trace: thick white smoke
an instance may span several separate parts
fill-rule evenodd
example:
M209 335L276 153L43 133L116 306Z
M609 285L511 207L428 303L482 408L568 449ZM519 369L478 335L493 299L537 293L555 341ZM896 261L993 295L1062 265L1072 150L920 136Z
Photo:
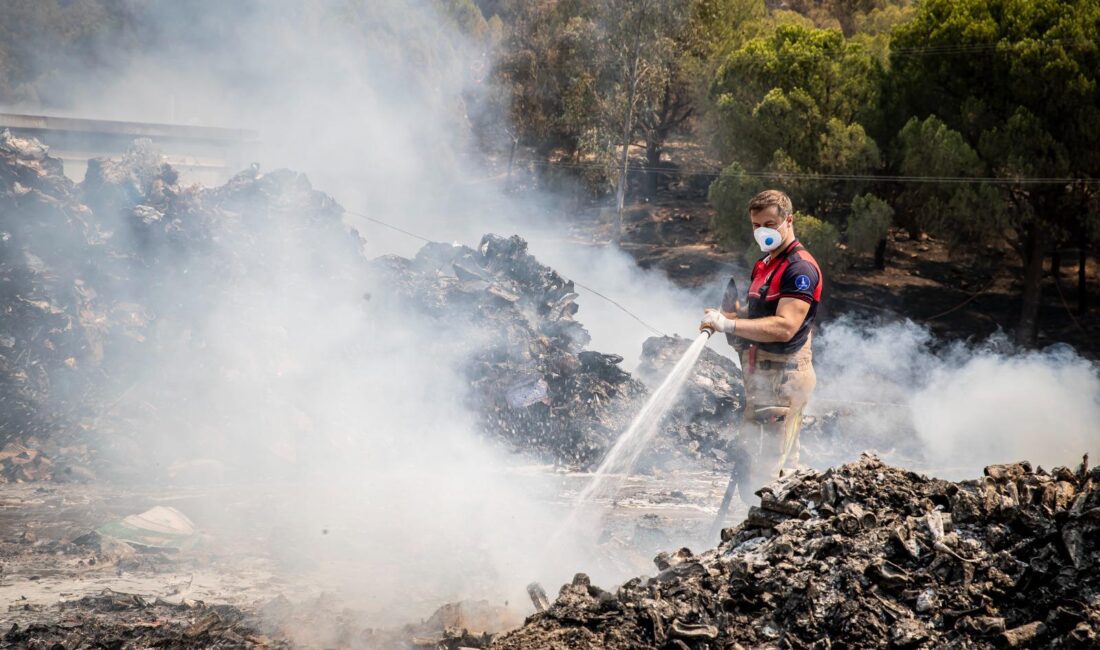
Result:
M477 335L400 305L379 305L363 296L380 294L369 276L332 275L323 260L347 260L346 241L317 242L276 199L275 209L245 204L213 225L226 242L240 217L264 224L249 246L229 255L236 274L213 264L218 255L195 252L141 298L157 303L204 294L182 323L159 321L153 326L168 353L139 363L140 376L105 418L113 427L103 438L104 454L142 480L244 483L280 478L265 491L274 504L248 510L240 531L264 531L261 554L275 558L307 585L330 584L342 600L370 614L363 624L395 625L425 617L444 602L476 597L530 611L524 585L538 579L552 589L583 568L605 583L627 575L601 572L590 549L577 549L566 539L548 553L545 544L562 519L554 477L515 470L523 461L496 448L479 434L463 404L469 387L461 371L463 350L475 345ZM474 161L466 103L480 91L472 71L484 53L429 2L398 1L333 3L276 1L237 3L150 3L144 19L160 47L135 54L111 84L73 82L78 103L68 112L85 117L243 127L259 129L261 173L283 165L306 172L316 186L352 210L440 240L474 244L488 230L509 234L530 218L510 204ZM409 254L424 244L349 214L346 220L363 231L366 255ZM221 504L193 502L187 512L200 524L215 519Z
M1066 346L1055 346L1042 351L1017 351L1001 336L979 344L939 345L928 330L909 321L888 323L843 318L827 325L814 342L819 381L812 409L819 414L840 408L847 412L838 423L839 434L884 452L919 461L931 473L956 478L976 476L986 464L1027 460L1046 466L1077 464L1085 452L1096 458L1100 448L1100 371L1095 364L1080 357Z
M978 351L932 372L926 385L912 397L911 405L916 431L932 456L945 465L974 469L976 463L1010 462L1026 459L1050 469L1057 465L1075 466L1085 452L1095 459L1100 451L1100 373L1094 365L1066 349L1007 356Z

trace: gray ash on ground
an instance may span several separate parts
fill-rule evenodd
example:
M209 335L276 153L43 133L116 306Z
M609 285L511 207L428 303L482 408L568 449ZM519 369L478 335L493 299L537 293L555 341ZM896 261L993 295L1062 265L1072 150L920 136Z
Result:
M687 549L658 555L656 577L631 579L612 593L594 586L582 573L564 587L549 610L530 616L524 627L498 638L491 647L501 649L629 648L846 647L1047 647L1092 648L1100 644L1100 468L1034 470L1026 463L988 467L980 480L954 483L887 466L873 456L820 473L806 469L760 490L761 503L739 527L724 530L721 546L697 556Z
M258 630L259 621L237 608L227 605L208 605L200 601L173 603L107 590L99 594L60 604L47 620L23 625L14 624L0 636L5 647L16 647L31 650L61 650L71 648L160 648L179 649L200 647L213 649L254 647L259 648L292 648L288 641L272 639Z
M60 650L84 648L132 648L207 649L269 648L274 650L296 648L352 648L364 650L387 650L401 647L410 650L453 650L488 647L493 635L483 630L486 625L496 630L516 624L500 607L493 607L482 601L465 601L443 606L423 622L385 629L368 628L357 623L358 613L342 607L338 601L326 595L295 605L282 596L251 610L223 604L209 604L190 598L175 602L133 594L106 590L102 593L62 603L33 623L15 624L0 633L0 645L31 650Z
M460 650L464 648L485 648L491 643L494 633L517 626L521 621L513 610L483 601L466 600L442 605L429 617L419 622L385 628L364 627L357 612L343 606L338 599L323 594L317 598L295 603L281 595L260 607L256 613L257 626L272 638L289 641L293 647L312 648L344 648L360 650L388 650L397 648L411 650Z

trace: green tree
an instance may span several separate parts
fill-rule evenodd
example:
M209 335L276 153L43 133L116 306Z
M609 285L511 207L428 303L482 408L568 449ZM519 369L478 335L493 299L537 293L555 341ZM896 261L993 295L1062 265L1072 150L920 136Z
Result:
M881 269L885 268L886 239L894 212L893 208L882 199L868 193L853 199L850 217L848 221L847 240L849 250L858 255L873 255L875 267Z
M734 162L725 168L714 182L710 185L708 194L710 203L715 207L718 216L713 225L725 244L740 252L748 251L753 243L752 228L748 216L748 204L753 196L766 188L761 178L747 175L739 163Z
M688 79L695 109L695 132L699 140L708 144L717 141L720 130L718 125L719 119L710 95L711 87L719 68L729 56L746 42L768 30L768 12L763 0L693 0L686 55L682 61L684 72L683 76Z
M1093 0L925 0L917 5L913 19L894 28L892 44L889 115L898 128L912 116L922 119L935 114L979 155L984 172L999 179L995 210L1003 209L1007 235L1024 264L1023 289L1017 339L1023 343L1036 340L1043 264L1046 250L1061 233L1072 232L1084 216L1078 207L1086 203L1080 194L1095 191L1089 184L1067 180L1037 182L1020 179L1065 179L1097 177L1100 165L1100 2Z
M662 143L668 129L662 128L662 122L667 122L670 128L687 117L676 98L687 100L687 93L677 91L681 85L677 72L680 49L676 35L686 26L686 4L675 0L602 0L601 12L604 17L606 62L611 83L602 94L603 114L611 120L616 133L621 135L617 143L620 147L616 184L616 239L620 238L627 180L629 148L638 129L648 120L651 134ZM658 148L655 153L659 161L660 152Z
M862 45L846 39L841 32L783 23L767 34L750 40L731 53L717 70L710 92L719 119L718 148L722 160L738 164L731 176L746 173L763 174L790 193L796 207L829 220L840 221L852 196L866 189L867 180L861 177L872 174L882 166L880 150L863 125L877 118L878 95L883 71L881 63ZM742 211L728 213L717 203L719 226L726 220L742 218Z
M698 113L717 62L744 41L747 26L767 15L763 0L539 0L531 2L502 1L477 3L508 18L495 77L507 98L514 137L547 158L564 157L594 173L592 186L615 185L617 202L625 202L629 149L641 141L645 148L645 191L654 194L666 141Z
M810 18L817 27L841 29L848 37L860 32L872 30L884 20L891 20L899 13L904 13L913 3L909 0L789 0L786 4L790 9Z
M805 245L817 261L824 272L828 273L838 271L843 263L843 252L839 247L839 232L835 225L810 215L796 212L793 221L798 240Z
M769 35L753 39L731 54L718 70L711 92L723 119L721 154L760 167L769 163L777 149L784 149L802 165L817 167L817 141L825 133L829 119L836 119L845 124L860 123L870 114L877 102L878 86L875 79L881 74L881 66L860 45L847 41L840 32L782 24Z
M619 212L625 199L629 149L639 137L644 140L648 168L657 168L667 138L689 118L694 110L690 79L683 65L693 32L689 28L692 4L667 0L543 0L509 8L513 23L503 43L496 78L510 96L510 114L516 137L548 157L559 151L574 162L582 161L587 165L615 161L599 174L614 181ZM655 190L655 176L649 173L647 187Z
M142 44L148 37L141 28L147 5L111 0L14 0L0 3L0 103L26 102L51 107L66 106L71 97L71 79L76 75L109 75L126 62L129 48Z
M1000 236L1006 227L1000 197L991 185L979 183L930 181L907 183L894 201L899 211L899 222L913 235L926 231L941 237L956 248L989 242ZM949 128L942 120L933 115L923 120L912 117L897 135L896 146L898 159L896 168L899 173L908 177L951 178L982 177L985 173L985 165L975 150L969 146L961 134Z
M600 69L594 62L600 57L599 46L600 32L594 12L587 2L560 2L553 0L542 0L518 5L496 64L496 77L507 93L508 116L516 137L546 158L557 149L574 161L578 160L585 137L597 128L599 120Z

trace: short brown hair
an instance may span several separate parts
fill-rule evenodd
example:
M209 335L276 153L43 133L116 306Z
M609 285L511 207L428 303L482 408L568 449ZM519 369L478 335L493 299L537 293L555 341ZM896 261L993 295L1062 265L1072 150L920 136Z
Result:
M785 218L793 213L793 206L791 200L787 194L779 190L769 189L761 192L752 198L748 206L750 214L776 205L779 217Z

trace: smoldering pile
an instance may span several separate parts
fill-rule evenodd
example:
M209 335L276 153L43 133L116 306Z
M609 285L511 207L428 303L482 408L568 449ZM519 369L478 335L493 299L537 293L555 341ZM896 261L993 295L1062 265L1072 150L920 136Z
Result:
M524 627L499 638L492 647L500 649L600 648L861 647L1096 647L1100 642L1100 468L1057 469L1050 473L1024 463L987 467L981 480L954 483L887 466L871 455L822 473L806 469L760 490L761 503L738 528L725 529L720 547L697 556L687 549L656 557L657 576L630 580L611 593L592 585L583 573L562 588L557 601L546 611L529 617Z
M184 352L199 369L224 372L208 349L200 316L225 297L223 289L235 279L268 275L292 254L309 260L333 277L361 277L365 268L361 239L341 222L342 209L330 198L312 189L304 176L286 169L260 175L253 167L213 190L184 185L147 142L138 141L122 160L91 160L84 182L76 184L63 175L62 164L35 140L19 138L6 131L0 137L0 401L1 480L25 480L87 475L88 452L84 433L106 427L105 418L119 401L144 385L170 390L164 359ZM292 243L286 230L269 228L269 223L294 221ZM57 468L49 457L66 456L72 461Z
M652 443L651 462L663 459L668 460L688 454L713 460L722 467L734 462L744 463L742 446L731 438L739 430L744 406L744 388L740 369L731 359L706 348L696 362L691 375L668 416L668 422L673 423L675 436L662 436ZM648 386L656 386L679 360L692 342L680 337L651 337L644 342L637 374Z
M374 262L375 270L384 275L390 296L423 310L425 318L439 320L439 335L446 336L449 329L478 335L454 338L454 345L465 350L465 371L471 382L469 403L480 416L482 428L505 440L512 449L564 464L584 467L597 463L605 450L627 426L649 391L677 361L690 341L668 337L651 337L642 348L641 381L620 367L623 357L585 349L591 337L575 316L578 310L573 283L530 256L523 238L485 235L476 249L457 245L427 244L412 260L389 255ZM668 420L648 462L669 462L686 458L723 464L744 401L739 369L729 360L708 350L699 364L686 398Z
M452 329L471 386L465 398L487 435L502 441L509 449L571 467L595 464L647 395L647 385L620 367L623 358L587 349L589 334L574 317L578 310L573 284L529 255L521 238L486 235L476 248L428 243L412 260L391 256L367 261L359 235L342 222L343 209L300 174L285 169L262 174L253 166L216 189L185 185L146 143L139 142L122 160L91 160L85 181L73 184L41 144L4 133L0 139L0 328L0 480L86 477L93 462L88 433L143 430L142 417L163 425L163 416L142 409L176 391L182 401L189 396L178 374L189 374L194 386L205 372L224 380L241 374L217 350L207 315L218 306L245 309L228 287L267 283L270 276L306 265L334 291L351 292L367 316L393 302L436 322L433 335L447 337ZM743 400L738 369L726 359L708 351L689 391L692 397L670 417L649 463L683 461L723 464ZM224 427L269 429L308 419L308 430L325 429L325 414L279 400L267 426L230 405L188 425L180 444L217 442ZM643 377L652 383L672 364L681 339L650 339L643 351ZM112 444L142 445L140 440L107 435ZM239 314L241 321L264 323L265 318Z

